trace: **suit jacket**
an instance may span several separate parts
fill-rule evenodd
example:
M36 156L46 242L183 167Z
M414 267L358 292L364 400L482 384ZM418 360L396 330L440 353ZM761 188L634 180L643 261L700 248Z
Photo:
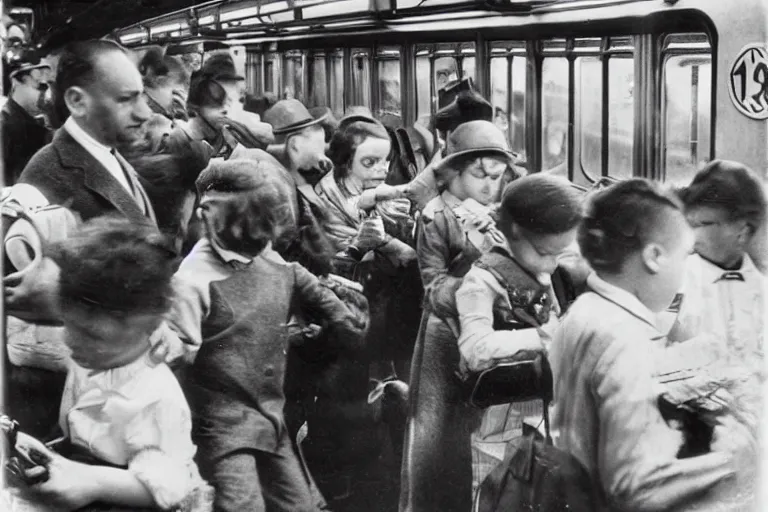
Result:
M119 213L134 222L155 224L155 217L150 202L146 200L148 211L146 215L131 195L105 167L101 164L64 129L60 129L54 136L53 141L35 154L24 169L18 181L33 186L39 190L51 204L63 205L78 213L83 221L104 215ZM125 160L119 157L120 162L132 170Z

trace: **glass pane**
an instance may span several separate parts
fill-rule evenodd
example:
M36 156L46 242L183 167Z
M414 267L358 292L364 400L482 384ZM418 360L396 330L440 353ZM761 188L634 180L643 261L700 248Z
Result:
M246 64L246 78L248 86L248 90L257 96L263 94L261 82L261 68L262 54L253 52L249 52L247 55Z
M278 94L280 69L279 62L279 55L271 53L266 55L265 68L265 92L270 92Z
M418 122L428 127L431 114L430 87L430 69L428 54L424 53L416 56L416 71L417 103L417 112Z
M567 137L568 115L568 64L567 59L559 57L552 57L543 59L542 79L542 171L551 171L559 175L567 176Z
M510 137L508 109L508 84L509 60L506 56L491 58L490 65L491 87L491 101L494 111L494 124L506 134L508 141Z
M524 57L512 56L512 92L508 91L508 79L510 71L509 60L507 56L499 56L491 59L491 100L494 110L494 123L506 134L511 149L525 157L525 91L526 61ZM512 111L508 113L509 103L509 94L512 94Z
M695 174L699 164L709 159L711 139L710 126L712 108L711 101L712 91L711 87L712 77L711 55L680 55L668 58L665 63L664 73L665 79L665 150L666 180L675 185L688 185Z
M309 86L310 92L309 107L324 106L328 106L327 85L328 85L326 69L325 53L315 53L311 55L312 71L310 75Z
M368 50L358 50L356 49L352 51L352 92L353 100L351 106L366 106L371 108L371 100L370 96L371 86L371 78L370 55Z
M476 82L476 76L475 72L476 66L476 60L474 56L467 56L463 58L462 67L462 78L471 78L473 81L473 83Z
M441 96L441 92L451 85L455 84L458 80L458 66L456 60L453 56L447 56L445 57L440 57L435 60L435 68L434 73L435 89L438 100ZM438 109L445 105L438 101Z
M634 59L627 57L611 57L608 64L609 70L609 152L608 175L621 179L632 177L633 173L634 101Z
M602 132L602 63L600 57L584 57L576 60L575 64L576 80L579 101L576 106L577 110L576 115L578 121L580 142L579 147L579 152L582 171L594 180L602 175L602 150L601 146Z
M527 61L525 57L514 56L512 63L512 82L513 92L512 112L510 122L510 126L512 133L511 149L521 155L522 157L526 157L526 136L525 105L527 66Z
M335 116L339 118L343 116L344 106L344 84L343 55L343 50L335 50L329 54L330 64L330 94L331 103L330 107Z
M294 98L306 103L303 87L303 74L304 72L302 55L294 53L286 56L284 74L284 95L285 99Z
M399 117L401 116L401 99L400 50L396 48L384 48L379 51L377 59L379 110L376 114L378 118L384 115L393 115Z

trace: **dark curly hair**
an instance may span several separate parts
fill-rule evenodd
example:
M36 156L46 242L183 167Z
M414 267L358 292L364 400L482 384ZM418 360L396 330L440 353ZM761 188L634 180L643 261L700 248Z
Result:
M153 226L146 224L135 224L123 218L104 216L86 222L71 236L51 248L50 255L61 269L59 291L60 301L65 307L75 305L97 313L127 316L138 314L164 314L169 307L172 295L171 280L177 265L176 253L166 237Z
M630 255L640 250L650 241L657 229L664 224L666 212L673 210L682 211L682 205L677 197L654 182L643 179L631 179L617 183L597 192L592 196L578 236L579 245L583 256L594 270L612 273L619 272Z

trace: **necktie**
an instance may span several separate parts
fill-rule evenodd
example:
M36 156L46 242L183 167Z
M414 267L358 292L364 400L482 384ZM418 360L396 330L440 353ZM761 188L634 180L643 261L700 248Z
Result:
M156 220L151 204L143 188L137 178L135 172L119 153L112 148L111 152L119 164L129 185L131 194L139 207L144 214L155 222Z

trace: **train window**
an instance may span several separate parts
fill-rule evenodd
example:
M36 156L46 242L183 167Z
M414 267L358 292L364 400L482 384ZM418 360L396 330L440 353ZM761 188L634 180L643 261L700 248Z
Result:
M401 100L401 78L400 57L401 53L399 48L384 47L377 49L376 59L377 71L378 102L376 115L380 118L385 115L393 115L399 117L402 115Z
M428 127L431 114L430 85L429 77L430 69L430 65L428 57L428 50L424 50L417 53L415 70L416 78L416 103L417 116L418 122Z
M309 106L313 107L320 106L328 106L328 81L326 65L326 56L325 52L315 52L311 54L311 67L309 77L309 87L310 91Z
M284 98L294 98L306 103L304 87L304 54L300 51L295 50L287 52L284 56L284 75L283 79L284 87L283 94Z
M369 49L352 49L352 105L357 106L365 106L371 108L371 76L370 53Z
M265 55L264 68L265 92L272 92L279 96L280 96L280 91L281 65L281 58L279 54L275 52L270 52Z
M575 117L578 160L583 174L592 181L605 174L620 179L633 177L634 135L635 74L634 41L632 36L621 37L576 39L573 44L573 51L576 57L574 64L574 82L577 88L575 99Z
M246 55L246 87L249 92L259 95L263 93L264 89L262 67L263 54L255 52L248 52Z
M500 42L494 43L491 52L491 101L494 111L494 122L507 136L511 149L524 157L526 153L525 142L525 98L527 67L525 42L517 41L515 42Z
M579 147L580 160L583 172L594 179L602 174L602 146L601 142L602 132L602 59L598 56L587 56L576 59L576 71L578 75L579 101L577 107L580 142Z
M609 77L608 96L609 113L608 120L608 174L619 179L631 178L633 174L634 114L634 59L625 56L610 57L608 68Z
M700 163L707 161L711 155L712 83L712 64L711 47L705 34L678 34L667 36L664 47L663 90L664 133L662 149L666 180L676 185L687 185L693 177Z
M542 170L549 171L567 176L567 167L568 113L568 102L569 98L568 81L569 72L568 61L565 57L548 57L543 60L542 69L542 90L541 94L542 102Z
M344 83L343 50L332 50L328 56L328 86L330 94L330 107L335 116L339 117L343 116L344 108Z

